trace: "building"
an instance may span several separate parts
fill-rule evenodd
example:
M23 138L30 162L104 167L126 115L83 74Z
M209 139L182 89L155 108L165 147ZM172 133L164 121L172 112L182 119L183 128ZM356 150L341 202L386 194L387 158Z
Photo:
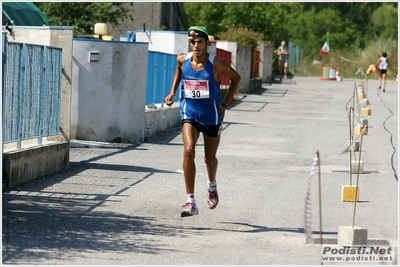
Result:
M120 25L116 26L107 23L108 27L109 35L114 36L114 39L119 40L120 35L126 35L128 31L134 32L139 29L142 30L164 30L179 31L186 30L185 28L183 16L184 13L183 2L127 2L122 6L132 11L127 13L132 16L134 20L126 19L119 21Z

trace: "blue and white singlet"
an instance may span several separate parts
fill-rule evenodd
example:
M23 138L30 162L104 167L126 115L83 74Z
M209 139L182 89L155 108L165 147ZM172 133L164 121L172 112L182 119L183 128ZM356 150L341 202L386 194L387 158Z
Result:
M209 53L209 57L204 69L200 71L194 70L191 64L192 56L193 52L189 52L185 59L182 72L181 90L180 101L180 113L181 119L193 119L201 124L210 125L217 125L221 123L220 98L220 85L214 80L213 63L215 55Z

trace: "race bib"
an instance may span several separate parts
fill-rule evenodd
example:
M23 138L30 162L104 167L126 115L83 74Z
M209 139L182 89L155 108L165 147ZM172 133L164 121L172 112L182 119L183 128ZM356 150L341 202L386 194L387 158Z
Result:
M209 85L208 80L185 80L184 83L185 96L186 98L197 99L204 99L209 98Z

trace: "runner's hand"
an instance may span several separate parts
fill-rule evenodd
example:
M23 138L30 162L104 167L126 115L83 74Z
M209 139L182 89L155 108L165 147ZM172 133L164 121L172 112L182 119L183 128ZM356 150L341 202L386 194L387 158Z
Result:
M169 94L164 100L167 105L170 106L174 103L174 101L175 95L173 94Z

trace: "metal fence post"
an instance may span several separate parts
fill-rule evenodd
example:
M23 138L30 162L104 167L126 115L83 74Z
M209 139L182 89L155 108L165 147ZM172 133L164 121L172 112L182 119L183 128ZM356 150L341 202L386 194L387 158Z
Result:
M4 143L4 114L4 101L5 81L5 73L6 65L5 67L6 59L7 38L7 34L6 32L2 32L2 92L0 96L1 97L0 101L1 105L0 114L1 122L2 126L0 134L0 139L2 147L1 160L1 164L0 171L3 177L3 163ZM2 180L2 187L4 191L4 189L5 185Z
M25 43L23 43L22 46L20 58L20 65L19 78L18 95L19 99L18 104L17 131L17 148L21 148L22 132L23 128L22 130L23 118L22 109L24 98L24 91L25 71L25 59L27 48Z
M42 146L43 126L43 112L43 106L44 100L43 102L44 96L45 83L44 81L46 69L47 55L47 51L46 46L43 46L41 50L41 62L40 67L41 65L42 70L40 73L40 86L39 107L39 115L38 140L38 144Z

